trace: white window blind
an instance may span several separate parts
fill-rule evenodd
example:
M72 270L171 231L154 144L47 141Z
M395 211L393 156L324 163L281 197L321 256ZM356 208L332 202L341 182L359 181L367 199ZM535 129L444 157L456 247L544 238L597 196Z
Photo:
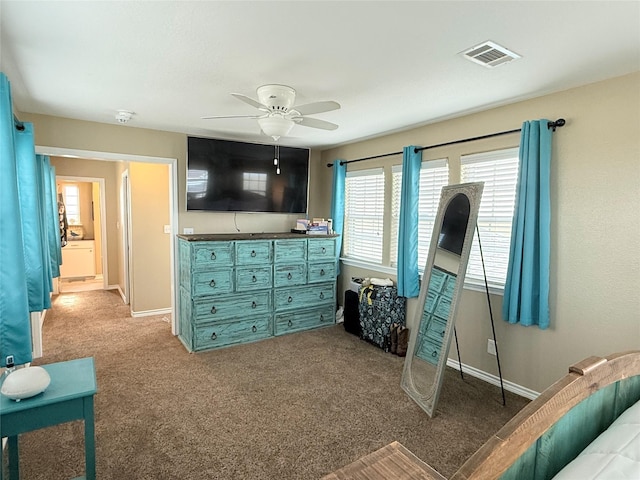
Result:
M345 257L361 260L371 263L382 264L384 201L384 171L380 168L351 172L347 172L345 186L345 208L343 250Z
M440 199L441 191L442 187L447 185L449 181L449 176L448 163L446 159L434 160L436 161L423 162L421 172L420 181L419 215L418 238L418 267L421 274L423 273L429 251L432 234Z
M427 257L434 223L437 212L442 187L448 184L448 163L446 159L435 160L422 162L420 174L419 199L418 250L418 271L423 272ZM400 197L402 181L402 165L392 167L393 180L392 215L392 228L390 257L392 266L397 266Z
M64 194L63 196L64 200L67 219L68 224L73 225L77 225L81 224L80 217L80 208L79 189L78 185L65 185L63 190Z
M477 222L489 287L503 289L505 284L509 255L512 222L515 202L515 196L518 173L518 148L508 149L465 156L461 157L461 179L463 183L481 181L485 182ZM466 275L466 282L484 285L484 278L477 235L475 233Z
M398 247L399 219L401 198L402 176L402 165L394 165L392 168L392 199L391 224L390 247L390 266L397 266Z

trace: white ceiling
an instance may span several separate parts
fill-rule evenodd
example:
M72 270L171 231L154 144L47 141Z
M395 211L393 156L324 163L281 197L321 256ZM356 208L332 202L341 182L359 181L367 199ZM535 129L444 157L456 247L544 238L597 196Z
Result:
M288 137L280 140L283 145L325 148L554 92L640 70L640 1L337 1L56 1L0 0L0 68L10 79L15 109L21 112L37 113L112 124L119 109L136 112L132 120L121 128L142 127L212 137L271 143L253 119L201 120L202 115L251 115L258 111L229 95L233 92L256 98L255 89L265 83L282 83L297 89L297 104L333 99L342 105L342 109L313 116L340 125L334 132L295 126ZM489 39L523 56L518 60L490 70L464 59L458 53Z

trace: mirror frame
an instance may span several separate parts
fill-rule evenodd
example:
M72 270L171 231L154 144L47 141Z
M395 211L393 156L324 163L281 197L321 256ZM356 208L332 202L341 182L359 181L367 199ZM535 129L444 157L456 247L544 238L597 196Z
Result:
M418 301L410 331L410 339L404 365L401 385L404 390L429 416L433 417L441 389L444 372L446 365L460 297L462 291L481 199L484 182L475 182L455 185L449 185L442 188L438 211L436 217L432 234L429 251L423 275ZM456 275L456 279L446 326L435 372L435 378L428 393L419 391L414 380L412 366L424 311L430 281L435 264L437 250L443 250L438 247L438 242L445 214L450 201L458 194L465 194L470 204L470 211L461 254L456 272L449 272ZM455 255L448 252L447 255Z

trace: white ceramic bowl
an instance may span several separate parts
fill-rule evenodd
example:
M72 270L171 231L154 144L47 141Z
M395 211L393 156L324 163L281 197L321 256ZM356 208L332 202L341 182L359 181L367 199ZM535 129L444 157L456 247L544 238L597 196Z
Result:
M17 401L34 396L44 391L49 385L51 380L49 374L44 368L37 366L31 366L17 369L10 373L5 379L0 390L1 394L9 398Z

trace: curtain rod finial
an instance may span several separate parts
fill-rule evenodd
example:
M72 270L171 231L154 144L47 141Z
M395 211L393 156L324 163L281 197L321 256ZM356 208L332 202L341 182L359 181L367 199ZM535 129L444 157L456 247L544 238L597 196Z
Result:
M556 128L564 126L566 123L565 119L561 118L557 120L552 122L548 122L548 128L551 128L554 133L556 130Z

